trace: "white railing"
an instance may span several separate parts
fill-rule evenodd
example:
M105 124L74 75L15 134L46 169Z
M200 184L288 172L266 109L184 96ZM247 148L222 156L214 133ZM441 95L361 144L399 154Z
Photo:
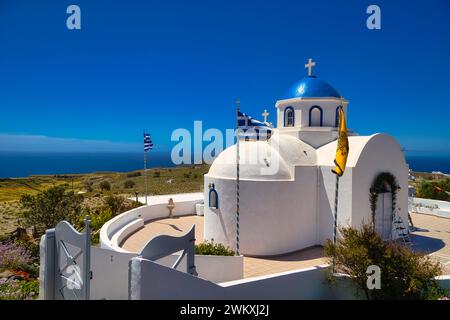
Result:
M441 217L450 218L450 202L437 200L427 199L421 198L417 198L413 197L409 204L410 206L409 211L415 213L429 214Z

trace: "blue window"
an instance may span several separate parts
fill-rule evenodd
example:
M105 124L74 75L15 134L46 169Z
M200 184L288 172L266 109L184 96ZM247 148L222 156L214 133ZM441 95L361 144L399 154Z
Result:
M287 107L284 112L284 127L294 127L295 123L295 116L294 109L291 107Z
M214 184L212 184L210 185L209 196L209 207L211 208L218 209L218 194L216 190Z
M323 126L323 112L321 107L317 106L312 106L309 111L309 126L316 127Z
M335 127L338 127L339 123L339 107L340 107L339 105L336 109L335 116Z

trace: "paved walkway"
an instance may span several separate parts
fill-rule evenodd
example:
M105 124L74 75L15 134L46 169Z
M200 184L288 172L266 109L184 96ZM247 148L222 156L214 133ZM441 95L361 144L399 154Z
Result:
M190 216L185 216L152 220L146 223L143 228L140 229L131 235L122 242L121 247L126 250L132 252L140 252L146 243L155 236L163 234L173 236L181 236L188 232L193 225L195 225L196 230L196 243L203 242L203 216L189 215Z
M437 259L441 262L445 274L450 274L450 219L422 214L412 213L411 216L413 223L418 229L412 233L411 238L413 245L413 249L415 250L424 252Z
M262 258L244 257L244 278L271 274L310 267L326 263L326 259L323 256L323 248L318 246L299 251L291 254L268 258ZM121 247L131 252L139 252L146 243L152 238L157 235L163 234L175 236L179 236L184 234L188 231L194 223L196 227L196 243L203 242L203 216L190 215L181 217L160 219L150 221L142 228L123 241Z
M414 225L419 228L411 236L414 250L426 252L441 262L443 266L445 274L450 274L450 219L443 218L427 215L411 213ZM260 276L299 269L310 267L326 263L327 261L323 254L323 247L317 246L293 253L269 258L262 258L244 257L244 278ZM196 243L203 242L203 216L190 215L181 217L152 220L146 223L144 227L125 239L121 246L125 249L131 252L139 252L146 243L152 238L157 235L164 234L178 236L185 234L194 223L196 227Z
M323 248L320 246L316 246L285 255L268 258L269 257L260 258L244 257L244 278L260 276L283 272L300 269L311 267L328 263L323 253Z

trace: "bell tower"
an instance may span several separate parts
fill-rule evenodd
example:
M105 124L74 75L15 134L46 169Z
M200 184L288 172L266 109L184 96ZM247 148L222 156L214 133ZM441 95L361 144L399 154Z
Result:
M329 84L313 74L313 68L317 65L311 58L304 66L308 71L308 75L291 86L282 99L278 100L275 105L277 110L277 127L280 134L287 134L295 136L307 143L316 148L337 138L338 112L338 107L342 104L346 117L348 108L348 101L342 97L340 93Z

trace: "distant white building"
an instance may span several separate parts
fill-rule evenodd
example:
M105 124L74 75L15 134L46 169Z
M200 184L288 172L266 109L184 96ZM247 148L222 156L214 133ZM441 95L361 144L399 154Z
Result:
M338 110L342 96L329 84L313 75L309 62L310 75L291 86L284 98L275 103L277 119L275 132L270 141L240 141L240 186L239 245L241 254L259 256L277 255L292 252L311 246L324 244L325 240L333 238L335 192L336 188L336 177L331 171L336 149ZM374 222L377 231L386 239L399 237L393 225L394 215L407 225L408 191L408 168L401 148L394 138L386 134L375 134L368 136L360 136L349 130L349 153L346 170L339 183L338 209L338 225L358 227L363 223ZM223 151L216 159L204 179L205 198L204 238L236 248L236 144ZM348 100L342 99L344 113L348 115ZM369 109L367 121L375 121Z

